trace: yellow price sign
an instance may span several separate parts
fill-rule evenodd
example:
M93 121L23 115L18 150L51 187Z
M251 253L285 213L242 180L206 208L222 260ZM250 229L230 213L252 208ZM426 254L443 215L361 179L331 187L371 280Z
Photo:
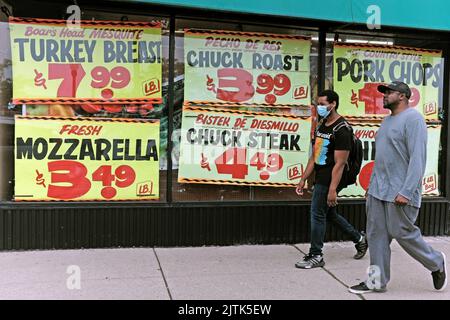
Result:
M70 104L87 102L92 103L126 103L161 102L162 85L161 80L162 53L161 30L160 25L147 22L127 22L83 21L78 29L68 29L65 20L53 20L10 18L13 79L13 103L41 104L46 103L63 103Z

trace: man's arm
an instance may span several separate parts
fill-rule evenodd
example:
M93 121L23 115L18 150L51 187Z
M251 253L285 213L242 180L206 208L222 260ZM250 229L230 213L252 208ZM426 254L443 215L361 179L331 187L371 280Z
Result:
M346 150L335 150L334 154L334 158L335 164L332 170L332 177L329 189L328 196L327 200L328 206L337 206L337 192L336 190L342 177L343 171L349 156L350 151Z
M303 191L304 187L306 181L314 171L314 157L312 154L308 161L306 168L299 183L298 184L296 189L296 193L299 195L303 195Z
M427 130L424 119L420 119L407 124L406 129L406 145L409 156L409 163L406 176L403 185L395 199L395 203L401 205L406 205L412 198L414 192L422 180L425 171L426 161Z

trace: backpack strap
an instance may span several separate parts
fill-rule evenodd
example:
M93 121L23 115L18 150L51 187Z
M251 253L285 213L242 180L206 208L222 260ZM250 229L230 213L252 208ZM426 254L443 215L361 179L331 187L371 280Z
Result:
M352 133L353 131L353 130L351 126L350 126L346 120L343 121L333 128L333 135L339 130L343 127L345 127L351 131Z
M349 130L352 136L352 141L354 141L353 130L352 125L351 127L345 119L344 121L343 121L333 128L333 134L332 136L334 140L335 138L335 133L342 128L345 127ZM346 165L348 171L349 169L349 161L347 160ZM349 157L348 159L350 158L350 154ZM351 154L351 149L350 152Z

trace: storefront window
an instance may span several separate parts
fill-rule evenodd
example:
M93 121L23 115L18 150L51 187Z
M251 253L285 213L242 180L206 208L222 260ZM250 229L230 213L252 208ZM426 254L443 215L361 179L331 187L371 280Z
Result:
M176 26L174 131L172 137L174 147L172 155L173 168L173 201L265 201L298 200L294 187L300 176L303 162L308 159L311 122L311 95L317 91L317 32L313 31L242 24L214 23L214 30L210 21L179 20Z
M174 202L215 201L287 201L310 200L310 193L297 197L294 187L300 178L310 154L310 137L314 125L312 121L318 88L318 30L313 28L280 27L245 23L232 23L192 19L176 19L175 40L173 118L169 119L169 19L165 17L115 11L82 10L80 30L68 28L64 4L44 4L35 10L32 0L25 6L7 5L0 1L0 41L0 158L2 165L0 176L0 201L140 201L165 202L170 191ZM428 127L428 160L423 185L424 196L441 196L444 185L444 152L441 147L444 114L442 49L448 44L437 40L380 33L376 35L348 30L326 34L325 88L337 91L341 99L339 112L350 120L364 144L365 161L356 185L345 189L339 196L350 198L362 198L367 188L375 154L374 137L386 110L382 108L376 88L379 83L400 80L409 83L413 92L410 104L424 114ZM168 168L168 139L173 141L172 167ZM167 190L168 170L172 171L172 190ZM173 123L173 132L168 131L169 120Z
M438 159L446 159L441 154L441 136L444 105L443 100L443 88L444 62L442 50L446 44L438 41L422 39L394 37L374 37L342 32L338 34L327 34L327 50L326 79L327 87L332 88L340 95L340 102L339 113L347 118L352 124L356 135L362 140L364 149L364 157L361 171L357 180L357 184L346 188L340 193L340 197L357 198L363 197L368 187L375 156L375 136L383 118L390 112L383 107L383 95L376 90L380 83L389 83L393 81L401 81L406 83L411 87L412 95L409 101L410 106L417 109L425 118L428 130L427 161L422 187L423 197L434 197L442 195L444 178L441 174L444 163Z
M0 60L0 84L2 129L2 174L0 184L2 201L166 201L167 177L168 101L169 20L161 17L82 10L81 26L69 26L67 21L60 18L61 7L55 6L46 11L44 16L36 16L29 6L20 6L20 15L9 21L3 16L2 36L8 40L3 41ZM11 37L12 53L8 44Z

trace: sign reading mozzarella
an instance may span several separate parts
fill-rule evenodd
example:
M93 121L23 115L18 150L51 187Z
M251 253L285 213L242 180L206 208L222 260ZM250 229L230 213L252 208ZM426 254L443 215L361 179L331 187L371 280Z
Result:
M159 198L159 121L153 121L133 119L67 118L35 117L15 116L15 201L75 201L98 200L153 200Z

